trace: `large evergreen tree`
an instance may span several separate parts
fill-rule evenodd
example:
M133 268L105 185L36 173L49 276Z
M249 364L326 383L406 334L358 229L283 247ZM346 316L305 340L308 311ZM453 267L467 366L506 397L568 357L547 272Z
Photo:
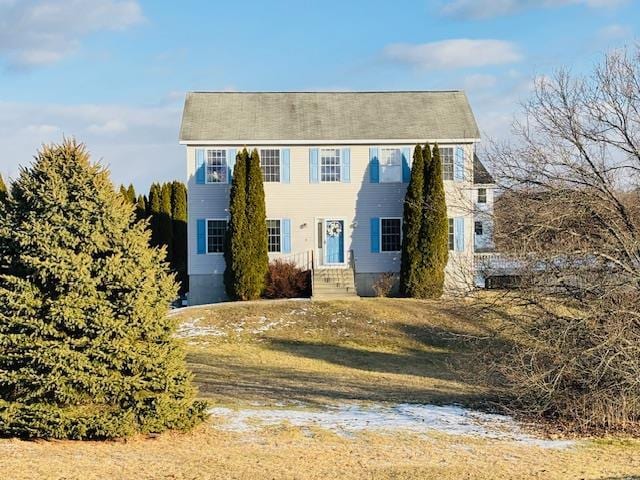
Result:
M186 186L181 182L175 181L171 183L172 193L172 207L173 241L172 265L175 272L180 283L180 292L184 293L188 291L187 258L187 193Z
M429 174L425 178L425 208L420 248L424 261L424 270L422 282L422 296L426 298L439 298L443 293L445 270L448 259L448 220L442 171L442 166L439 147L436 143L433 148L432 158L428 169L424 167Z
M421 269L423 264L419 249L420 236L422 225L424 206L424 163L422 147L417 145L414 150L411 175L404 202L403 223L403 235L400 280L400 293L405 296L412 297L419 296L420 286Z
M0 434L32 438L109 438L126 436L138 432L158 432L172 428L188 428L203 417L204 405L193 401L195 391L180 347L173 338L176 322L166 316L170 301L175 297L177 289L159 250L149 247L149 234L143 222L132 222L134 208L116 193L104 168L91 162L85 148L71 139L62 144L43 147L32 166L23 170L13 186L12 195L0 220L0 403Z
M251 254L250 273L250 283L249 298L259 298L265 287L269 261L268 254L268 244L266 224L266 209L263 179L258 150L254 149L250 155L247 177L247 221L249 230L248 239L248 246Z
M233 300L245 300L249 298L248 293L250 252L248 242L247 203L247 171L249 155L246 148L237 154L230 191L229 212L229 221L226 238L225 253L226 268L224 274L224 279L227 295Z
M164 183L161 187L161 200L160 213L158 223L158 235L161 245L166 245L167 259L172 263L173 249L173 233L172 210L172 187L170 183Z

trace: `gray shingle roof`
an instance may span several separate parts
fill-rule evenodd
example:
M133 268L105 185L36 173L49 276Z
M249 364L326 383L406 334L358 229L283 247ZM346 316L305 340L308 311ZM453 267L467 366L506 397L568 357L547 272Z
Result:
M465 93L461 91L423 91L419 92L285 92L262 93L214 92L189 92L186 97L180 135L180 140L184 142L237 140L241 141L262 140L296 141L311 140L352 140L389 139L398 140L475 139L481 137Z
M491 174L488 171L477 155L474 152L473 178L474 184L491 184L495 183L495 181Z

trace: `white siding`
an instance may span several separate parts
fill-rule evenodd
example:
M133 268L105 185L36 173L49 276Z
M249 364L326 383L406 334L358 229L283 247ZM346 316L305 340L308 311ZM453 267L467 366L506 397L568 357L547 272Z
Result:
M290 146L290 183L264 183L268 218L291 218L291 253L309 251L315 247L316 233L315 218L333 218L345 220L345 243L347 252L353 249L357 273L399 271L400 254L391 252L371 253L370 238L370 217L402 217L406 183L369 183L369 145L336 145L342 147L349 146L351 150L351 183L309 183L309 149L316 145ZM189 274L219 274L224 272L224 261L222 255L196 255L196 220L200 218L222 218L227 216L229 186L219 184L197 185L195 181L195 146L187 146L187 155L189 222ZM450 217L465 216L465 252L452 252L449 270L455 265L462 265L471 271L473 255L473 240L472 183L472 163L473 143L464 144L467 162L465 182L445 181L445 189ZM243 146L229 145L239 150ZM409 145L397 144L400 148Z

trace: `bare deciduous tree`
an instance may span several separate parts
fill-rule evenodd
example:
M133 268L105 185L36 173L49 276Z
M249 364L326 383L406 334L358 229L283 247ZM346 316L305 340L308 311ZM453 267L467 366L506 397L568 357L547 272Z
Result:
M496 206L496 241L500 249L519 256L519 288L509 293L509 298L520 306L512 308L519 341L499 365L517 405L528 413L553 419L578 430L633 430L640 425L640 205L640 48L610 52L590 75L574 75L564 69L552 77L537 80L533 97L524 107L524 119L516 124L516 141L509 145L493 146L491 159L504 192Z

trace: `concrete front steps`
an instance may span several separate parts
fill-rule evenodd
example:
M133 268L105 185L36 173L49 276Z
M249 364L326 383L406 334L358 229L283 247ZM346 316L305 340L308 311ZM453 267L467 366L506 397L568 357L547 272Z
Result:
M319 299L357 298L355 286L354 272L352 268L328 268L324 269L315 269L313 272L313 286L312 299Z

